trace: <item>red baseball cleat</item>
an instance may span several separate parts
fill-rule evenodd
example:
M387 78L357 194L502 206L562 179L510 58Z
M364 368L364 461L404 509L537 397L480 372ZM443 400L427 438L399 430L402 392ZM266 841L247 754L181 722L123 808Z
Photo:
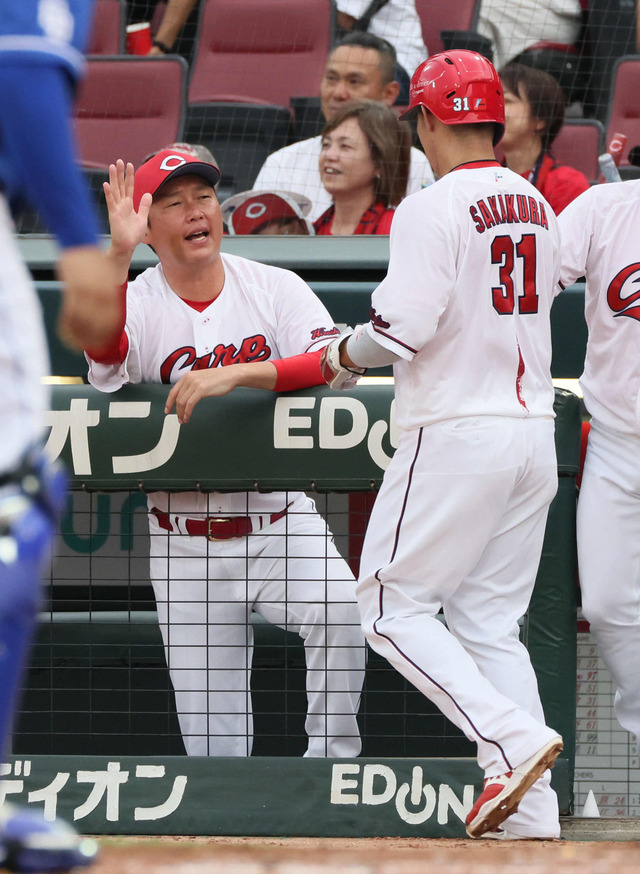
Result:
M466 819L466 832L471 837L480 837L486 832L495 832L504 820L517 811L520 800L547 768L552 768L555 760L563 748L563 742L561 736L557 736L517 768L503 775L487 778L484 782L483 790Z

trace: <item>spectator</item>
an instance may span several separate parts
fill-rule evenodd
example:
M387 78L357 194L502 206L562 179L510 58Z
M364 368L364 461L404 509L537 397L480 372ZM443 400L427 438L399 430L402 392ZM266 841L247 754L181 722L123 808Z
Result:
M182 55L188 63L192 61L198 22L198 14L199 0L169 0L165 3L160 0L128 0L127 5L127 23L152 22L157 10L164 8L156 31L154 35L150 55L157 55L175 53Z
M541 44L548 43L554 48L574 47L579 38L582 21L581 0L496 0L481 0L477 31L491 40L494 54L493 61L497 68L504 66L523 53Z
M389 43L369 33L355 32L346 36L331 52L328 58L320 89L322 114L328 123L342 103L352 99L371 99L389 106L393 105L399 91L399 84L394 78L396 59L395 51ZM254 183L254 189L288 190L307 195L313 203L309 218L314 222L331 204L331 198L321 182L318 161L320 154L322 137L318 136L289 145L273 153L267 158ZM433 174L424 153L412 147L407 194L417 191L433 182Z
M309 756L357 757L361 745L356 716L364 675L364 645L355 598L355 581L312 501L301 492L202 493L191 492L149 494L150 570L185 749L189 755L246 756L252 751L250 680L252 642L251 611L303 637L307 664L307 728ZM237 385L285 391L322 383L319 360L322 349L338 331L326 310L307 285L292 272L221 253L222 217L213 188L220 176L218 168L189 155L168 150L156 154L137 171L120 161L110 167L110 182L105 184L111 231L109 257L126 289L126 328L109 351L89 354L89 382L102 391L113 392L126 383L175 383L167 399L167 414L175 405L180 423L185 425L197 400L229 393ZM142 241L153 247L160 262L126 285L131 256Z
M411 132L406 122L399 121L393 110L374 101L352 101L339 108L323 131L319 164L322 183L333 198L333 203L314 224L316 233L323 235L388 234L396 207L406 193L411 147Z
M339 28L346 31L357 30L367 31L386 40L394 46L398 60L396 75L401 87L397 102L402 105L408 104L410 77L417 66L427 58L428 52L423 40L421 22L416 9L415 0L337 0L337 23Z
M256 191L252 190L239 193L225 200L221 205L222 218L230 235L313 235L315 231L307 216L311 207L311 201L303 195L280 191Z
M500 146L504 153L506 166L528 179L543 195L558 215L574 198L590 187L589 181L584 174L575 168L557 163L552 155L552 144L564 121L565 101L561 88L551 75L526 65L513 63L506 66L501 72L505 98L506 131Z

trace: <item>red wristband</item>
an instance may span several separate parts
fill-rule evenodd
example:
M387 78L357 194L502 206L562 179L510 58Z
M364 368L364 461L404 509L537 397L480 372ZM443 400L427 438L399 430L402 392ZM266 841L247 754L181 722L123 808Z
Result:
M323 349L315 351L272 361L277 371L277 377L274 392L285 392L318 385L325 384L320 367L320 360Z

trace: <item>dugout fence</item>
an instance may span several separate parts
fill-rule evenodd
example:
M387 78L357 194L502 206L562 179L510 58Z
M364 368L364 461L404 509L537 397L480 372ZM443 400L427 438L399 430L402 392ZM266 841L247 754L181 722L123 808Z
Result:
M392 414L393 385L386 381L363 382L351 393L317 389L278 396L245 388L226 398L201 402L187 428L173 429L163 415L166 386L128 386L113 395L100 394L76 379L76 384L53 386L49 448L64 459L72 473L71 495L48 588L49 601L35 647L5 792L72 819L82 831L98 833L250 834L458 836L464 834L464 818L482 781L470 743L377 655L369 653L359 720L363 741L363 756L352 760L304 759L304 659L299 637L252 617L256 643L252 681L255 727L254 755L248 759L185 757L148 577L146 492L156 489L304 490L314 496L333 529L342 555L357 563L366 516L394 447ZM556 394L559 490L551 510L535 595L521 631L537 671L548 721L563 734L567 746L552 775L564 814L571 814L575 739L576 615L575 504L582 408L577 396L559 389ZM308 257L303 248L269 247L270 259L295 268L323 294L336 321L363 309L371 286L384 271L386 241L341 240ZM48 240L23 240L52 328L57 305ZM246 241L253 257L265 257L260 241ZM73 356L58 373L81 367L83 361ZM141 252L133 267L141 270L150 256Z
M254 691L258 730L257 755L249 760L184 757L153 606L132 592L136 584L144 586L143 555L136 555L136 528L126 518L137 513L133 496L159 488L303 489L327 496L324 506L333 521L348 521L348 509L331 507L330 497L376 490L393 447L389 435L392 386L359 386L346 400L344 394L321 388L277 397L254 390L241 390L212 404L205 401L158 468L149 468L150 455L165 427L163 408L166 386L129 386L110 396L81 385L56 387L53 392L51 442L61 427L68 433L61 454L73 472L73 500L90 498L87 518L66 521L61 539L86 538L80 560L90 577L72 580L56 571L50 582L50 608L40 630L16 741L12 785L22 784L21 792L42 800L51 769L57 768L50 785L67 778L58 793L44 799L94 832L122 832L288 834L461 834L464 812L481 781L470 743L382 661L370 654L360 714L364 756L350 761L299 759L305 745L302 727L304 709L302 648L294 635L258 623ZM548 722L564 734L566 749L553 774L563 813L571 813L575 727L575 560L574 551L575 479L579 449L580 405L574 394L557 390L559 490L552 507L534 599L521 631L537 672ZM175 810L152 817L145 799L145 779L157 776L157 786L185 786ZM126 506L119 525L120 554L101 557L100 551L110 538L105 526L106 499L124 493ZM310 817L299 821L295 809L279 804L286 783L297 794L304 783ZM279 447L273 435L286 433L290 439L304 435L314 438L310 448ZM212 784L225 791L225 810L209 807ZM250 409L252 455L239 437ZM85 781L103 783L102 794L92 807ZM397 796L402 786L414 786L411 805ZM341 805L353 806L353 817L342 820ZM232 439L214 423L224 420ZM88 453L78 452L84 435Z

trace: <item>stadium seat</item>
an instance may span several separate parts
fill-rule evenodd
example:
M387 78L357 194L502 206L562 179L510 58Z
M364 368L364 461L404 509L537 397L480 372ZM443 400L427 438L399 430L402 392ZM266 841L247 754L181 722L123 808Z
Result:
M124 53L125 16L125 5L124 0L95 0L93 11L93 23L86 54L95 55L115 55Z
M617 60L614 66L612 76L606 132L607 143L616 132L626 135L627 141L620 162L621 167L629 166L629 155L630 149L640 146L640 54L623 56Z
M295 136L296 140L303 140L314 137L320 134L326 122L321 110L321 100L319 96L311 96L307 97L292 97L290 102L292 107L295 124Z
M288 107L290 96L317 95L330 44L333 10L331 0L316 0L310 3L297 0L208 0L201 7L198 39L189 91L189 104L200 104L215 101L263 103Z
M636 3L632 0L586 0L587 8L587 21L586 44L589 75L589 85L583 113L589 117L596 117L606 125L609 108L610 89L613 70L616 60L635 52L636 14Z
M596 182L600 174L597 157L605 151L605 129L602 123L594 119L567 119L553 142L552 149L553 156L559 163L566 164L579 170L592 182Z
M138 166L148 154L172 142L183 139L186 104L187 65L183 58L174 55L148 57L126 56L89 56L86 77L80 88L76 107L75 126L81 160L84 166L95 168L106 167L118 158Z
M605 132L603 124L594 119L578 119L568 118L565 122L554 140L551 149L551 153L558 163L566 164L579 170L592 182L596 182L600 174L598 163L598 155L604 151L605 146L604 137ZM502 161L505 156L499 143L494 150L498 160Z
M292 119L288 108L276 105L227 102L221 102L189 106L185 137L186 141L205 145L214 155L223 174L217 191L220 202L233 193L252 188L255 178L267 156L272 152L290 143L292 130Z
M416 10L421 21L423 38L430 55L454 47L450 42L442 39L442 31L449 31L455 33L460 37L465 33L470 39L474 37L481 41L485 40L475 32L479 10L479 0L458 0L454 3L449 0L415 0ZM472 44L455 44L456 48L468 47L472 48L476 47ZM491 46L488 39L487 46Z

